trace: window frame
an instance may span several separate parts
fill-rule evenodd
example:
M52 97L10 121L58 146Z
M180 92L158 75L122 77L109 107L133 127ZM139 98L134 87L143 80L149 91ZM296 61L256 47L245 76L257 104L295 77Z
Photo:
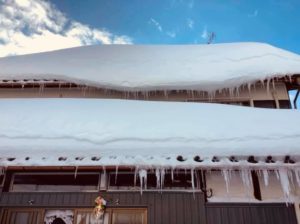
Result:
M201 188L200 187L200 178L201 177L197 178L196 177L198 171L195 170L194 175L195 175L194 180L195 184L195 188L193 189L192 187L188 188L178 188L180 187L174 188L162 188L160 189L156 188L142 189L143 192L188 192L202 192ZM127 191L134 192L140 192L141 190L138 180L136 186L134 186L134 182L132 188L133 189L126 188L128 189L123 189L111 188L110 183L111 174L116 174L115 170L107 173L107 192L129 192ZM133 174L134 176L134 172L126 171L118 171L117 173L119 174ZM185 171L179 171L175 173L178 173L185 174Z
M76 174L73 172L14 172L11 177L11 178L9 186L9 192L46 192L55 192L52 190L32 191L17 191L13 190L13 186L16 174L17 175L63 175L70 174L68 175ZM80 175L89 174L97 174L98 176L98 182L95 190L90 190L72 191L75 192L97 192L100 190L101 178L101 173L99 172L77 172L76 176ZM57 192L71 192L67 190L61 190L59 191L54 191Z

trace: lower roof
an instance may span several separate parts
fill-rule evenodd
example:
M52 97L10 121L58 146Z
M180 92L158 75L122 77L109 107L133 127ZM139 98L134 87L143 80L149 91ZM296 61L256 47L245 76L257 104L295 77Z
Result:
M156 102L120 100L86 99L0 99L0 166L63 166L67 165L134 166L200 166L206 167L222 165L235 166L247 165L256 166L260 165L273 166L298 165L298 158L300 154L300 127L299 110L276 110L204 103ZM256 164L247 162L252 155L260 162ZM295 163L284 163L288 154ZM267 156L271 156L275 163L266 163Z

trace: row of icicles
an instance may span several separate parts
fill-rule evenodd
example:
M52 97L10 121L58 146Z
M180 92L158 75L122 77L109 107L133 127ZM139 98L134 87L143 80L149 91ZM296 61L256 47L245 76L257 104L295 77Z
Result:
M300 167L287 168L285 167L280 167L277 169L273 169L269 170L264 168L259 169L259 168L254 169L247 167L242 168L238 170L225 167L223 168L218 168L218 171L220 171L224 179L225 184L227 193L231 192L230 191L230 182L233 174L238 172L245 190L246 190L247 196L253 195L252 188L253 185L252 180L252 171L256 172L258 176L262 177L264 184L267 188L269 185L269 175L274 173L281 186L284 195L283 195L286 203L291 203L296 198L291 196L293 196L292 189L300 188ZM138 184L136 183L138 177L140 189L140 193L142 194L143 190L147 190L147 179L148 173L155 173L156 179L156 188L162 191L164 187L165 174L170 174L172 182L174 181L174 173L178 172L182 172L182 169L172 169L164 168L148 169L136 167L134 177L134 185ZM203 170L201 169L192 168L188 169L184 169L185 174L189 174L191 179L191 186L193 193L197 190L203 190L196 185L201 182L199 175L197 175L197 171L206 171L208 174L212 171L217 171L214 169L207 169ZM118 171L118 167L116 167L116 177L117 179Z
M189 89L191 90L155 90L157 91L149 90L128 90L126 89L122 90L118 90L110 89L106 87L94 87L86 85L70 83L65 81L56 81L55 84L57 84L59 89L64 88L77 88L81 90L83 96L86 96L86 93L101 90L103 90L104 95L111 96L120 96L126 99L148 99L152 97L158 96L162 96L167 99L172 95L181 93L185 94L188 98L193 99L204 99L211 100L215 99L217 94L224 94L229 95L230 98L238 97L241 91L248 89L249 93L252 91L255 91L258 86L258 83L260 83L261 87L266 88L266 92L269 93L271 89L275 90L275 83L280 79L277 77L273 78L270 78L256 82L251 82L238 86L227 88L222 88L215 90L209 90L205 91L197 90ZM39 88L39 93L42 93L50 82L38 83L39 79L36 83L28 83ZM292 78L291 74L283 77L285 82L292 82ZM22 90L27 83L19 83L14 82L10 85L14 86L16 85L21 85Z
M286 203L290 203L293 202L294 198L292 194L292 188L300 188L300 167L286 168L288 167L279 167L279 168L270 170L262 168L260 169L253 169L245 167L238 170L225 167L223 168L218 168L222 175L224 179L227 193L231 192L230 191L230 185L231 177L237 172L238 172L244 187L249 197L252 195L252 176L251 172L254 171L257 175L262 177L264 181L264 184L267 188L269 185L269 177L270 173L275 174L277 178L280 183L284 196ZM182 169L172 169L159 167L154 169L149 169L138 167L136 167L134 174L134 185L138 184L137 183L137 176L139 180L140 192L142 194L144 190L147 190L147 179L148 173L155 173L156 179L156 188L162 191L164 187L165 177L166 174L170 174L172 182L174 182L174 173L178 172L182 172ZM191 188L194 193L197 190L203 190L197 186L200 182L199 175L197 175L197 172L205 171L209 173L212 171L217 171L214 169L204 169L206 170L191 168L189 169L185 168L184 171L186 175L190 175ZM0 167L0 176L5 174L6 167ZM116 166L115 175L116 179L118 175L118 167ZM76 178L78 171L78 166L75 170L74 177ZM106 173L105 167L103 167L104 173Z

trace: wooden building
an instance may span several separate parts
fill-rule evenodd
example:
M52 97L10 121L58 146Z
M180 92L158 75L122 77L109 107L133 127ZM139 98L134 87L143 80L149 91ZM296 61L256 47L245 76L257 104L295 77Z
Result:
M296 134L300 127L298 110L289 110L293 107L289 95L292 90L299 92L300 84L300 56L269 46L253 44L246 44L187 47L188 51L182 46L154 47L114 46L81 48L24 56L0 58L0 224L50 224L54 223L79 224L130 224L188 224L192 223L207 224L235 223L240 224L260 223L265 224L300 223L300 137ZM95 200L100 195L107 203L100 217L95 216ZM166 72L167 78L160 80L159 76L149 77L153 59L157 65L156 72ZM229 70L222 75L215 77L211 74L200 76L215 66L220 62L218 71ZM91 73L100 71L100 79ZM253 69L244 76L241 72ZM276 63L273 69L269 61ZM191 52L192 58L184 57ZM71 72L79 70L74 77ZM136 78L139 82L129 83Z

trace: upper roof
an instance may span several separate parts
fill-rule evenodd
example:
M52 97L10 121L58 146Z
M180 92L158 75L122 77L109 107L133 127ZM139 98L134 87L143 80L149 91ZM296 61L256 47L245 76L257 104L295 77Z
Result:
M300 74L300 56L290 52L263 43L231 43L227 44L197 45L158 45L154 46L140 45L108 45L88 46L28 55L0 58L0 79L54 79L63 80L74 83L83 84L105 88L132 91L191 89L192 90L214 91L220 89L237 87L242 84L251 83L276 76Z

